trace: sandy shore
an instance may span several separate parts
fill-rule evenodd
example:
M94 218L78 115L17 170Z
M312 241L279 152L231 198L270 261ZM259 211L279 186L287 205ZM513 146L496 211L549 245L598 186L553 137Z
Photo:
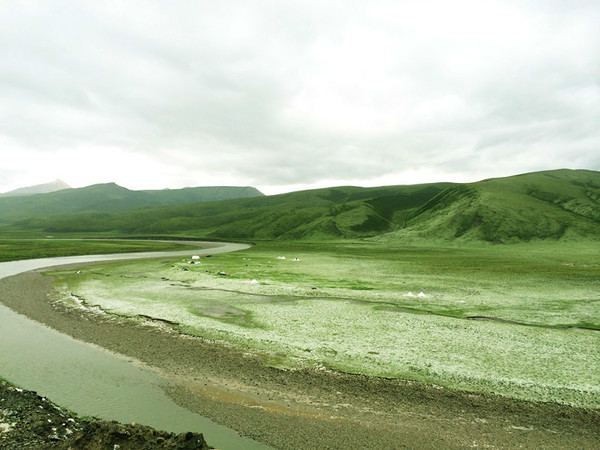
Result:
M150 326L122 319L105 317L51 303L49 296L52 286L52 279L39 273L28 273L0 280L1 301L16 311L74 337L141 361L157 369L174 382L168 393L181 405L238 431L242 434L277 448L374 448L596 448L600 447L600 411L583 410L560 405L527 403L495 397L463 393L421 384L324 371L284 371L264 366L260 356L245 354L239 349L219 343L177 334L164 327Z

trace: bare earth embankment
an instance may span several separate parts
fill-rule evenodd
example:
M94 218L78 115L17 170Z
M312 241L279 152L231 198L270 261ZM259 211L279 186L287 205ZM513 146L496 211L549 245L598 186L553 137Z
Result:
M26 448L37 449L74 450L102 450L112 448L156 450L154 449L179 449L200 450L212 448L206 444L202 434L189 432L177 434L160 431L138 424L121 424L116 422L79 417L56 405L46 398L38 395L34 392L23 390L0 380L0 449L21 449Z
M150 326L53 304L48 297L53 280L36 272L0 280L1 300L14 310L72 336L141 361L155 368L173 382L168 393L181 405L237 430L244 435L278 448L599 448L600 442L600 412L553 404L523 402L497 397L456 392L430 385L317 370L287 371L266 367L259 356L245 354L232 346L181 335L170 330L168 324L162 327Z

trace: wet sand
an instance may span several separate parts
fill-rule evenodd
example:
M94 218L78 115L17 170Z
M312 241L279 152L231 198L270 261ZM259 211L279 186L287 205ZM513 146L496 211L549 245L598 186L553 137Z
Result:
M156 369L172 382L166 389L177 403L238 431L242 434L274 447L283 449L314 448L374 448L600 448L600 412L549 404L524 402L490 396L464 393L422 384L320 370L286 371L264 366L260 355L252 355L230 345L182 335L171 330L168 324L128 320L113 316L99 315L53 303L49 295L52 287L52 277L33 272L0 280L0 301L18 312L74 337L140 361Z

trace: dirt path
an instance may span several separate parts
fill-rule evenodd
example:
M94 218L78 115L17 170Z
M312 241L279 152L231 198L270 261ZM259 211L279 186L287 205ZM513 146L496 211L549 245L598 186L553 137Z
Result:
M488 396L470 394L414 383L323 371L284 371L263 366L260 356L246 354L232 346L177 334L164 325L160 327L107 318L53 304L48 300L53 280L36 272L0 280L1 301L12 309L74 337L139 360L157 369L173 382L167 391L179 404L236 430L244 435L278 448L479 448L600 448L600 411L589 411L557 405L528 403Z

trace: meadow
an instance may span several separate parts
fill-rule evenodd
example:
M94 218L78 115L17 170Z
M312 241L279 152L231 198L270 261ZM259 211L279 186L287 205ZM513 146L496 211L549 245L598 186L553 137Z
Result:
M7 261L64 256L69 256L93 254L127 253L131 252L152 251L182 250L190 246L173 242L163 242L148 240L136 240L68 239L4 239L0 239L0 262Z
M431 245L412 246L359 241L315 243L260 243L248 250L197 259L181 258L104 264L75 271L51 272L55 279L55 299L76 307L147 321L149 316L184 333L227 342L263 356L265 364L289 370L305 369L332 370L417 381L462 390L500 395L519 399L560 403L595 409L600 408L600 255L596 247L585 243L536 242L508 245L435 246Z

